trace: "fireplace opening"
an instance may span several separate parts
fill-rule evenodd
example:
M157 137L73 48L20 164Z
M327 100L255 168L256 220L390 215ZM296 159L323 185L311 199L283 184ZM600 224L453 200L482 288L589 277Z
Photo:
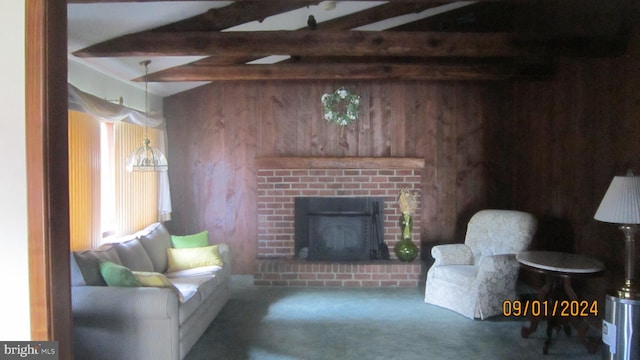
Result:
M380 258L380 251L379 246L383 239L383 209L384 203L382 198L362 197L297 197L295 201L295 252L307 260L348 261L368 260Z

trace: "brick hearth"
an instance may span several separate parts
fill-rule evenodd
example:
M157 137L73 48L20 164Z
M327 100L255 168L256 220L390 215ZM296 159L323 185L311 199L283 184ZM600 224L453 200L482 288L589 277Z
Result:
M343 263L313 262L296 259L259 259L258 268L254 278L254 285L293 286L346 287L417 287L423 279L422 274L426 271L423 267L423 263L417 259L410 263L404 263L396 260Z
M417 286L423 271L419 258L407 264L396 259L392 249L401 236L399 224L400 212L397 207L397 197L401 189L407 188L420 193L424 160L414 158L302 158L281 157L277 158L260 158L256 160L258 196L258 264L254 278L257 285L317 286ZM294 198L310 196L343 197L380 197L384 199L384 241L390 248L391 260L347 263L310 262L298 259L294 253L295 245L294 222ZM420 215L413 217L412 238L418 247L420 243ZM415 214L422 214L419 208Z

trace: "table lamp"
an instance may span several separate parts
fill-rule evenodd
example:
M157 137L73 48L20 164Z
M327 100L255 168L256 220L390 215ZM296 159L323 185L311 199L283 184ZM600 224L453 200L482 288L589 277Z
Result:
M599 221L620 224L619 228L623 231L625 238L625 281L623 287L616 291L619 298L628 299L640 299L640 294L638 283L634 280L635 268L634 270L635 250L634 237L639 228L640 220L640 176L633 176L632 172L628 171L626 176L615 176L603 198L595 214L594 218Z

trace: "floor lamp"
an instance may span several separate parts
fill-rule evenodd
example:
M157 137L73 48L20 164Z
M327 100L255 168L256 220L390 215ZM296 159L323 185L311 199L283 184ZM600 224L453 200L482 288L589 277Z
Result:
M626 176L615 176L594 216L595 220L617 224L624 234L625 238L625 280L623 286L616 290L615 294L607 294L605 298L605 314L602 325L603 360L631 360L640 359L640 306L640 297L638 284L634 278L635 274L635 235L639 228L640 220L640 177L634 175L629 171Z
M635 176L629 171L626 176L615 176L603 198L601 203L596 212L594 218L599 221L619 224L619 228L623 231L625 238L625 281L622 287L617 290L617 297L624 299L640 299L639 287L635 278L635 234L639 230L640 218L640 176Z

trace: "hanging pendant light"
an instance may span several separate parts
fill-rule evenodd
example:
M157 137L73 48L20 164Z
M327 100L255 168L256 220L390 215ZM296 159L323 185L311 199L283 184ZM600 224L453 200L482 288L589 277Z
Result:
M151 145L147 133L148 101L148 83L146 78L148 74L148 65L152 62L149 60L145 60L139 63L145 67L145 131L143 144L128 156L126 168L128 172L137 171L145 172L154 171L167 171L168 165L166 158L162 152L157 148Z

